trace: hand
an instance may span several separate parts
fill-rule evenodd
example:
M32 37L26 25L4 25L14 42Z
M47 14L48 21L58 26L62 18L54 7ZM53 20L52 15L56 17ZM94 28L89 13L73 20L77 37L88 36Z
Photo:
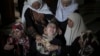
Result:
M12 50L14 47L14 45L5 44L7 45L4 46L4 50Z
M38 35L36 35L36 42L41 43L42 43L42 36Z
M81 38L79 38L78 42L81 48L83 48L83 39Z
M62 31L59 27L58 32L58 34L61 35L62 33Z
M56 45L51 45L49 49L47 50L50 51L54 51L59 49L61 47Z
M48 49L50 45L51 45L47 39L42 39L42 44Z

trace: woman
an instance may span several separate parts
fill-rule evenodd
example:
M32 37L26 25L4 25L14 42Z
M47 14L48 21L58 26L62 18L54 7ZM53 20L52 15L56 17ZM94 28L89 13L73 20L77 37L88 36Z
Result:
M29 47L30 47L29 43L29 39L24 32L24 31L23 27L21 23L15 23L12 25L11 32L11 33L9 37L7 38L6 43L7 44L5 44L3 49L6 51L9 51L6 53L10 53L10 51L13 55L14 56L28 56L29 52Z
M64 35L66 40L66 44L67 46L71 46L71 45L76 38L77 37L83 32L87 29L86 28L83 21L81 16L77 13L73 13L69 15L68 18L68 24L66 28L65 34Z
M26 31L26 32L30 38L31 36L32 38L30 41L31 45L30 43L30 56L33 56L37 54L35 53L37 53L35 40L37 39L41 39L41 34L42 36L43 32L44 25L48 23L51 19L52 18L54 17L48 7L47 4L43 3L42 0L27 0L25 3L24 8L23 6L22 19L22 23L25 24L26 28L25 27Z
M77 8L78 8L78 4L74 2L76 1L73 0L58 0L57 8L55 18L56 16L56 18L59 23L60 28L62 29L62 33L63 35L61 36L64 36L64 35L66 28L68 17L71 13L76 12ZM64 39L61 40L65 43ZM62 38L63 38L63 37L62 37Z
M67 49L70 55L71 49L72 44L77 37L83 32L87 29L86 28L83 21L81 16L77 13L73 13L69 15L68 18L68 22L64 36L65 36L66 44L66 45L68 49Z
M46 24L50 19L51 21L51 19L53 16L51 12L50 10L49 12L49 9L47 5L48 4L43 3L42 0L27 0L27 2L25 2L25 4L23 8L22 19L22 23L26 24L26 29L30 30L31 32L30 31L32 37L34 34L34 36L37 35L32 32L36 31L34 32L37 33L36 32L41 35L43 33L43 29L42 31L44 24Z
M69 15L77 10L78 6L78 4L73 1L75 0L59 0L58 3L55 17L56 17L59 23L59 24L63 24L66 25L68 23L66 22L68 18L68 14ZM63 28L64 28L64 26L62 27ZM64 30L66 29L63 29L63 31ZM65 23L64 24L64 22L65 22Z

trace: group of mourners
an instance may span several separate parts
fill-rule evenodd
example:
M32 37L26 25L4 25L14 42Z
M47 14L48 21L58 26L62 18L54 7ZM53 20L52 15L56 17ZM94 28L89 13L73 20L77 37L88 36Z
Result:
M58 0L57 6L56 13L54 14L50 11L48 5L44 2L41 0L28 0L26 1L25 2L23 8L21 20L20 22L16 22L12 24L11 31L8 38L6 40L5 44L3 44L3 47L4 51L3 56L9 56L7 55L14 56L96 56L94 55L98 52L95 52L96 48L98 48L99 43L92 31L86 29L86 27L81 16L78 12L78 3L75 2L75 0Z

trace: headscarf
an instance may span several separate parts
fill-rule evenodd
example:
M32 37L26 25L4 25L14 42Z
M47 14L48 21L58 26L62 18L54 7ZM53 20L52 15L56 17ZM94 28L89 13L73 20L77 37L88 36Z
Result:
M52 13L49 9L47 5L48 4L43 3L45 4L43 4L42 0L28 0L26 1L25 1L22 13L22 21L21 19L22 23L26 24L25 23L25 19L24 15L26 11L28 8L39 13L48 14L52 14ZM35 2L39 2L41 5L39 9L36 9L32 7L32 4Z
M76 38L77 37L83 32L87 29L86 28L83 21L81 16L77 13L73 13L69 15L68 18L73 21L73 27L71 29L67 24L67 26L64 36L65 36L66 44L67 45L71 45L72 43Z
M77 2L76 4L74 0L70 0L71 2L71 4L66 7L63 7L61 0L58 0L57 8L55 18L56 16L56 18L59 22L63 22L67 20L68 15L69 15L75 11L76 9L77 11L78 6ZM66 1L67 1L68 0L66 0Z
M23 26L21 22L16 22L13 24L11 29L12 29L12 31L9 38L8 38L8 42L11 42L11 44L16 45L14 47L16 47L14 50L17 56L20 54L20 48L19 48L19 44L22 45L23 48L23 54L25 56L27 55L27 53L29 52L29 47L30 45L29 45L29 38L25 35ZM21 37L20 38L14 37L13 33L14 34L13 30L20 30L21 31ZM18 33L17 31L16 33ZM11 42L12 41L12 42Z
M13 26L12 24L12 29L24 30L23 29L23 25L19 22L15 23Z

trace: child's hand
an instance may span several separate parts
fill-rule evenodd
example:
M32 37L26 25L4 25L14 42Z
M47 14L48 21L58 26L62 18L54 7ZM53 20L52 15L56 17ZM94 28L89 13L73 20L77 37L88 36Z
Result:
M59 49L61 47L57 45L51 45L49 49L47 50L50 51L54 51Z
M42 42L41 42L45 47L49 47L50 45L49 41L46 39L42 39Z
M42 36L38 35L36 35L36 42L41 43L42 43Z

